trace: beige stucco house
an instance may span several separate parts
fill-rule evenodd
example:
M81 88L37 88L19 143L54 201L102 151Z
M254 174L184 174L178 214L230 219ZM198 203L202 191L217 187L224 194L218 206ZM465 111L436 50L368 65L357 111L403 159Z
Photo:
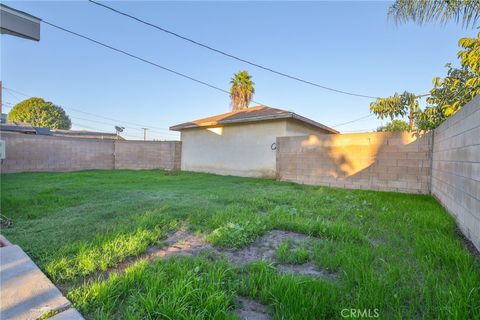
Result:
M188 171L207 172L225 175L231 175L257 177L261 176L274 177L276 170L276 138L286 136L298 136L303 135L337 133L337 131L319 123L289 111L262 106L258 106L218 115L172 126L169 130L180 131L182 144L181 169Z

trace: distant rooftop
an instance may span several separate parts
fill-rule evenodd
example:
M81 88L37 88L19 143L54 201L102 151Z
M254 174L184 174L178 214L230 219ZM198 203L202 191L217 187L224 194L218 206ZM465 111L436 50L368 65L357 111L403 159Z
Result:
M308 118L299 115L293 112L264 106L256 106L231 112L183 123L170 127L170 130L176 131L180 131L184 129L203 127L209 127L219 125L223 125L254 122L284 119L293 119L319 128L334 133L338 133L338 131Z
M18 122L7 121L6 123L1 123L0 126L0 130L3 131L7 131L24 133L33 134L37 134L37 129L32 126L31 125L26 123Z
M33 127L31 124L18 122L9 122L0 124L0 131L5 132L14 132L27 134L31 134L53 136L68 137L79 138L102 139L118 139L123 140L125 139L119 136L115 133L111 133L91 131L81 130L69 130L53 129L38 127Z
M115 133L97 132L93 131L79 130L69 130L51 129L50 132L55 136L73 137L80 138L87 138L108 139L117 139L117 134ZM119 136L118 135L118 139L123 140L125 139Z

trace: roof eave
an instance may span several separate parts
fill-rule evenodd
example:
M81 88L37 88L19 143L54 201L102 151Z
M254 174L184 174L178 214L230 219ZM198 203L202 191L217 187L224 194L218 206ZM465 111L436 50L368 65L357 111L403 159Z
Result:
M292 119L295 119L300 121L314 126L321 129L328 131L332 133L337 134L340 132L330 127L329 127L310 119L299 115L295 113L292 113Z
M244 119L224 120L212 122L208 122L200 124L182 124L173 126L168 129L175 131L180 131L184 129L199 128L205 127L209 127L221 125L225 125L241 123L257 122L266 121L286 119L291 118L290 114L287 116L284 115L280 116L268 116L252 117Z
M169 129L173 131L181 131L185 129L202 128L206 128L214 126L223 125L242 123L256 122L276 120L287 119L294 119L332 133L340 133L336 130L317 122L299 115L292 112L287 115L262 117L253 117L246 119L224 120L222 121L210 122L199 124L181 124L170 127Z
M31 15L25 12L12 8L3 4L0 4L0 33L7 34L31 40L38 41L40 40L40 25L41 19L37 17Z

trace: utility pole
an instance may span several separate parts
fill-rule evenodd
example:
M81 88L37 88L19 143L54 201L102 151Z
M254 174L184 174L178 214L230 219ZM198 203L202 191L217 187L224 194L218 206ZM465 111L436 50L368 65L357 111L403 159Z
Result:
M146 131L149 129L147 128L142 128L144 131L144 141L146 141Z
M0 79L0 117L1 117L3 109L2 91L3 89L2 82Z

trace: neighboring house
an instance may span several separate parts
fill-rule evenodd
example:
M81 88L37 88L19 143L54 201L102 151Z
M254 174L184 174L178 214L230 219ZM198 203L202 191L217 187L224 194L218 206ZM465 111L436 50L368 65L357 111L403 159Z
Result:
M180 131L182 144L181 169L188 171L210 172L225 175L274 177L276 170L276 138L284 136L298 136L314 134L334 134L339 132L310 119L303 117L292 112L263 106L257 106L172 126L169 130Z
M0 124L0 132L14 132L26 134L42 135L60 137L80 138L97 139L124 140L121 136L119 136L115 133L95 132L91 131L77 130L65 130L34 127L30 124L17 122L9 122Z
M95 132L94 131L78 130L68 130L52 129L54 130L50 130L53 136L64 137L79 138L100 139L121 140L125 140L124 138L119 135L115 133Z
M8 122L0 124L0 131L3 132L14 132L28 134L41 134L40 131L42 130L38 130L29 124L18 122L12 122L8 121Z

